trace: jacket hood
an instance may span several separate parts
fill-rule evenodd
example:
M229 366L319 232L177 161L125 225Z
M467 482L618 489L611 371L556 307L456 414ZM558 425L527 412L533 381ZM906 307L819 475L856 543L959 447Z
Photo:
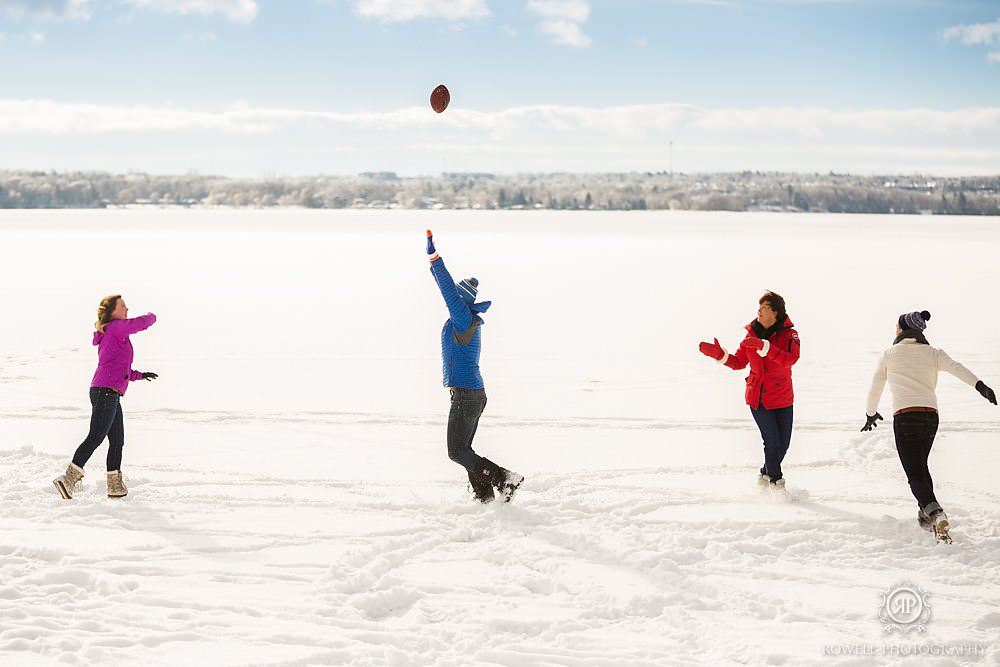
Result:
M96 346L100 344L104 336L103 332L95 331L94 333L92 345Z

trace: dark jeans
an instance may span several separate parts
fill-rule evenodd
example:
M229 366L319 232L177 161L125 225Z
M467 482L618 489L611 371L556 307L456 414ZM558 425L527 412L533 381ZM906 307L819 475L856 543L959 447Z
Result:
M487 398L484 389L470 389L450 388L451 400L447 432L447 445L449 458L470 471L478 474L481 458L471 447L478 425L480 417L486 406Z
M750 410L760 431L763 442L765 469L772 482L782 478L781 464L789 447L792 433L793 419L793 406L769 410L762 407Z
M107 457L107 471L120 471L124 441L123 415L120 404L121 395L112 389L93 386L90 390L90 399L92 406L92 413L89 433L77 449L73 457L73 463L82 468L107 436L110 445Z
M937 503L933 488L933 483L927 463L939 423L938 413L912 412L894 416L893 425L896 446L899 458L906 475L912 493L922 510L932 503Z

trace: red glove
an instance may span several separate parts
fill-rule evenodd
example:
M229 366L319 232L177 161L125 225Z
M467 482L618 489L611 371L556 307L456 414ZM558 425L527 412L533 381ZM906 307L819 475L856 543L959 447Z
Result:
M742 342L742 346L750 349L759 351L764 348L764 344L763 340L755 337L748 337Z
M701 342L699 344L699 349L701 353L718 361L722 359L725 353L718 340L715 337L713 343Z

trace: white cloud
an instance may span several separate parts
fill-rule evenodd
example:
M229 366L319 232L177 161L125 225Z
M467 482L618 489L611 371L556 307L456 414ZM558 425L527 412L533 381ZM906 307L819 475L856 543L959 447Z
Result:
M552 106L529 106L489 112L458 108L439 115L423 105L376 113L347 113L238 105L216 110L140 105L70 104L48 100L0 100L0 131L5 147L23 143L25 152L44 141L57 145L68 158L79 145L73 164L113 164L119 151L150 145L147 168L154 171L169 158L189 160L187 164L171 163L171 168L207 169L230 173L268 169L268 160L284 160L283 145L338 146L336 164L326 150L308 165L289 158L280 169L301 174L323 170L347 172L398 168L401 164L426 165L428 151L448 157L449 169L489 171L612 171L657 170L665 168L667 145L673 141L676 166L683 171L776 170L962 174L1000 173L1000 106L945 110L921 108L902 110L838 110L816 107L703 108L679 103L596 108ZM211 160L220 147L242 146L245 163L217 165ZM90 156L96 145L103 147L107 154Z
M231 21L248 24L254 20L259 9L258 3L254 0L122 0L125 4L169 14L188 15L194 14L201 15L210 15L221 14Z
M28 37L30 42L33 44L41 44L45 42L45 34L37 31L30 32Z
M552 20L542 21L539 28L542 33L551 37L554 44L581 48L589 47L592 41L590 37L583 33L582 29L578 24L567 21Z
M582 0L528 0L527 8L538 15L548 18L578 23L586 22L589 17L590 9L589 2Z
M1000 63L1000 52L992 52L988 54L988 60L991 62L995 62Z
M491 14L485 0L358 0L355 4L355 12L361 16L389 22L402 22L425 18L441 18L451 21L477 20L487 17Z
M526 9L542 18L538 27L542 33L552 38L553 44L583 48L589 47L592 41L590 37L583 32L582 25L588 20L590 12L590 4L584 0L528 0Z
M69 19L84 20L89 19L90 15L87 6L88 0L0 0L0 10L6 10L11 14L17 17L21 17L29 15L45 19L64 20Z
M946 41L950 41L956 39L967 45L986 45L1000 42L1000 18L992 23L968 25L961 25L948 28L942 33Z

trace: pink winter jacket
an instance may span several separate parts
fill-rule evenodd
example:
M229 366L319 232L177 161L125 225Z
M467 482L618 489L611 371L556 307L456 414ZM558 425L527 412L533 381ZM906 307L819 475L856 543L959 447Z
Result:
M124 395L129 382L141 379L141 372L132 370L131 366L134 356L133 348L128 336L132 334L146 329L156 322L156 316L150 312L140 317L110 321L104 328L104 333L95 331L92 344L98 347L99 362L90 387L104 387L114 389Z

